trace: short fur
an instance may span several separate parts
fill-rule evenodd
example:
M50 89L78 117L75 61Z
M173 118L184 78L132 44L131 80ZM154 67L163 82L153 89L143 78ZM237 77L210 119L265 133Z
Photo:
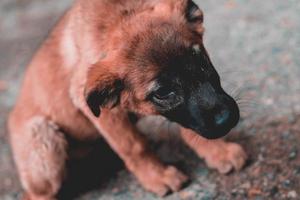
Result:
M202 49L202 36L204 31L202 24L203 16L201 11L189 0L77 0L72 7L61 20L39 50L28 67L19 97L9 119L9 128L14 156L21 180L27 199L36 200L46 200L55 199L65 177L66 172L65 163L67 158L72 159L67 152L71 151L67 137L79 141L91 141L103 137L117 154L121 157L127 167L137 178L145 189L162 196L170 191L178 191L187 179L185 175L174 167L164 165L148 150L146 142L128 118L129 111L139 116L159 114L164 113L148 100L150 89L156 86L155 79L162 74L162 65L166 66L173 62L176 55L181 56L185 47L194 43L199 44ZM221 140L209 141L189 129L181 127L181 135L184 140L200 157L204 158L210 167L216 168L221 172L226 173L233 168L240 169L244 163L247 156L239 145L225 142ZM208 63L208 59L205 49L202 50ZM197 145L193 143L197 139Z

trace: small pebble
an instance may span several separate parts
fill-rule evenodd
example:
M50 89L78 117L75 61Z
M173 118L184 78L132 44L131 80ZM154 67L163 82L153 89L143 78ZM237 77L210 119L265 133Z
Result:
M297 195L298 196L296 191L290 191L289 193L288 191L287 197L295 199L296 197L297 199Z
M276 176L275 177L275 173L272 172L267 174L267 178L272 181L275 180Z
M259 154L258 157L258 161L263 162L265 159L263 155L261 154Z
M245 189L249 189L251 187L251 183L249 182L245 182L247 183L242 183L244 184L240 185L240 188Z
M295 176L296 175L300 175L300 166L297 166L294 171Z
M281 139L288 139L290 135L290 131L287 131L283 132L281 137L283 138Z
M291 151L289 155L289 160L294 160L297 156L298 152L297 149L295 149Z
M282 184L283 186L287 188L291 186L291 181L289 180L285 180Z

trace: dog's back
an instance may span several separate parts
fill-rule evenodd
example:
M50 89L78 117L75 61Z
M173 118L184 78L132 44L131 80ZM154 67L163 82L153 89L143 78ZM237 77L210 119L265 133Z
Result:
M71 40L70 42L71 36L68 35L72 29L68 24L72 23L70 20L71 16L69 11L58 24L36 54L27 69L20 93L19 97L13 110L10 115L9 124L10 133L13 134L20 132L15 130L22 130L24 122L34 117L43 116L58 123L62 129L66 130L66 132L72 133L76 137L89 137L83 133L88 132L89 134L96 133L96 131L92 125L75 105L70 95L71 91L70 87L74 73L74 70L79 70L74 60L71 64L69 55L75 58L76 50ZM72 9L77 9L76 7Z

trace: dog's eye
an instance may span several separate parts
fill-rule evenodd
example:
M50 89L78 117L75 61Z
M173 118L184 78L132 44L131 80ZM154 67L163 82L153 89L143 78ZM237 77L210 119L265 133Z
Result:
M186 18L187 16L188 21L192 23L201 22L203 22L203 16L201 11L197 5L191 0L190 0L188 4Z
M156 92L155 90L153 97L155 100L167 100L175 96L175 92L173 92L170 88L164 87L159 88Z

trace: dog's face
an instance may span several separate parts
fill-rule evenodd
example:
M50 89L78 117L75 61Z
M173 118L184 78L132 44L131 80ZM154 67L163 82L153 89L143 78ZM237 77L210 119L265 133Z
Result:
M162 1L157 0L155 5L149 4L147 9L140 12L130 12L121 25L116 38L112 38L117 44L113 53L107 52L107 57L92 67L89 73L86 90L87 103L95 115L99 117L101 108L111 108L115 106L119 106L129 111L145 115L152 114L161 114L170 120L178 123L185 127L192 129L207 138L212 139L224 136L236 125L239 119L239 110L235 101L222 89L219 76L212 64L202 42L203 30L203 16L196 4L188 0L174 0Z

